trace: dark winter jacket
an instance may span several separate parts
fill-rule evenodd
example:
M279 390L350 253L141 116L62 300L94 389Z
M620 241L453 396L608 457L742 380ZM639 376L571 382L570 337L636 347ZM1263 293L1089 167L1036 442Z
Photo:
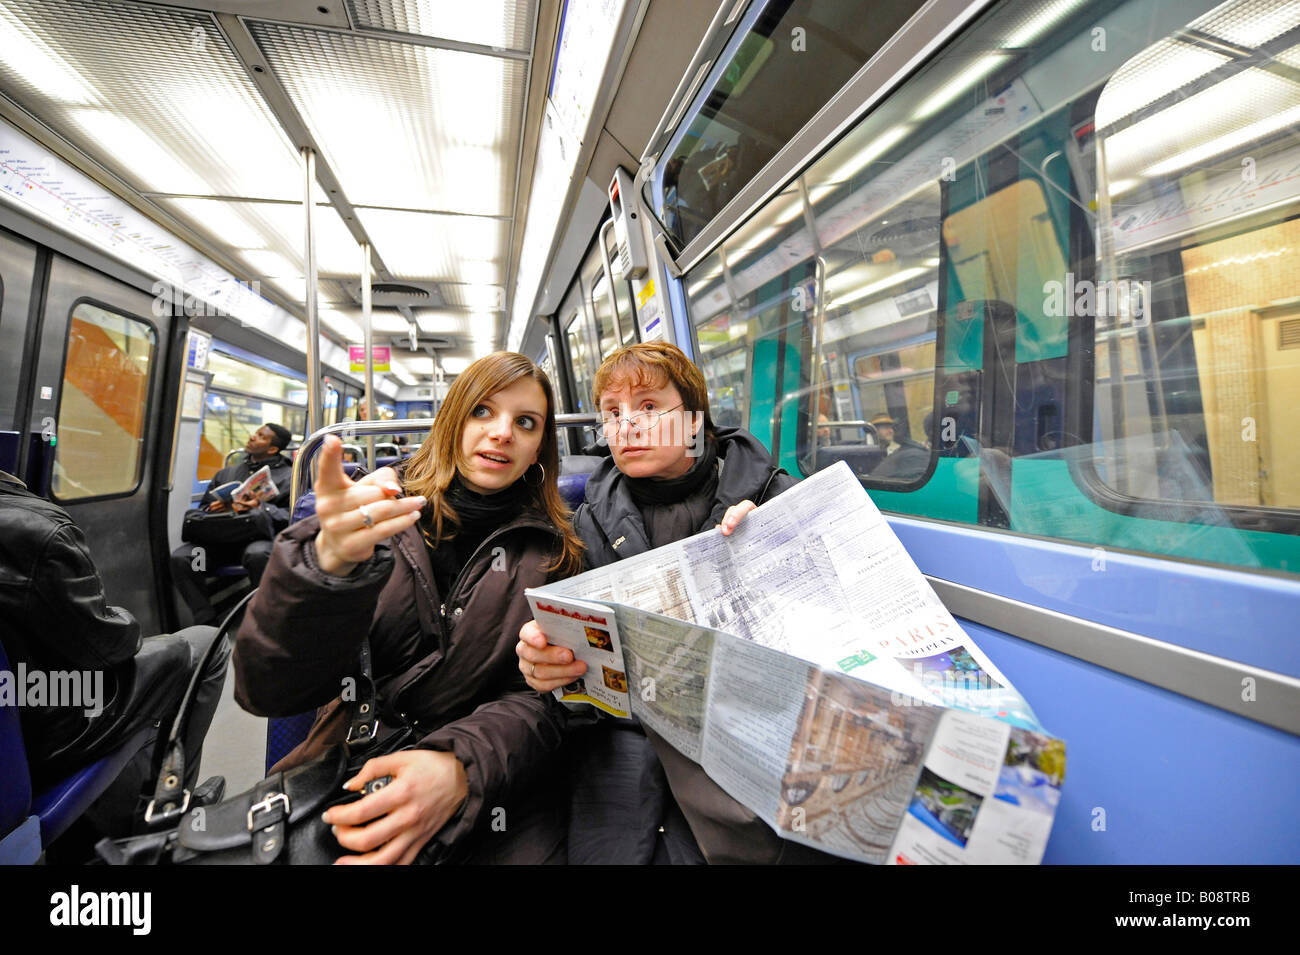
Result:
M103 671L106 697L113 697L118 678L130 676L130 662L141 646L141 627L127 610L107 605L103 584L81 531L63 508L31 493L18 478L0 471L0 636L14 672L23 663L28 671ZM26 705L20 710L29 757L38 776L42 765L80 735L89 722L81 706Z
M771 828L747 808L726 794L697 764L682 755L651 730L644 730L662 764L672 794L687 820L703 855L710 863L804 861L817 855L778 837ZM627 486L627 480L611 459L600 464L587 482L585 500L576 512L573 520L587 550L588 567L599 567L652 549L643 516ZM707 530L719 523L728 508L747 499L761 504L797 483L797 479L779 469L761 443L744 429L717 429L719 470L711 509L691 534ZM606 760L613 759L620 765L603 767L613 781L609 790L620 791L619 780L653 780L657 774L641 763L653 757L629 738L616 746L614 740L600 741L600 751ZM621 827L634 833L659 821L641 815L640 807L659 804L642 793L636 806L629 805ZM584 820L576 818L571 821L570 851L585 838L610 840L607 835L583 833ZM636 731L632 722L605 720L597 731L623 736Z
M416 526L379 545L371 559L344 578L329 576L318 567L313 542L320 527L316 516L296 523L278 536L260 588L241 627L235 648L236 700L253 714L285 716L324 706L308 739L281 764L287 766L311 759L342 739L345 731L340 695L346 679L355 675L359 644L369 634L381 720L386 728L409 726L418 733L420 747L453 753L465 767L469 793L461 811L434 838L445 847L461 846L491 822L495 807L509 808L530 798L530 787L560 744L565 720L563 707L527 688L518 669L515 648L521 626L531 617L523 590L547 583L549 563L560 546L559 532L538 512L527 510L485 538L445 595L437 594L428 548Z
M628 488L627 480L611 457L600 463L588 479L584 501L574 514L574 524L586 548L585 559L588 567L599 567L652 549L642 515ZM760 504L797 483L797 479L779 469L761 443L751 434L741 429L717 428L719 470L713 504L707 516L692 533L708 530L719 523L728 508L747 499Z
M290 518L293 462L286 454L280 453L270 458L254 462L246 452L235 463L218 471L213 477L198 506L202 510L216 499L215 488L233 481L243 482L264 466L269 466L269 476L276 486L278 492L276 496L254 509L252 513L264 515L266 519L265 532L268 539L288 525Z

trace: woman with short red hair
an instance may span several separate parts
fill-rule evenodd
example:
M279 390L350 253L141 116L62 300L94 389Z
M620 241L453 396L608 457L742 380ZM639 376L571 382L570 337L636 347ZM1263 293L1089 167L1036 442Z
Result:
M587 567L603 566L718 526L728 535L750 509L793 485L797 480L780 469L759 441L745 430L715 427L709 415L707 386L702 372L674 345L653 341L624 348L608 356L597 371L593 391L612 456L588 478L585 501L574 514L574 525L583 542ZM569 829L570 863L767 862L819 854L780 839L761 819L729 796L695 764L634 720L601 719L593 728L575 730L570 738L574 790ZM550 646L536 622L528 622L521 631L520 668L531 687L545 693L565 685L586 672L566 648Z

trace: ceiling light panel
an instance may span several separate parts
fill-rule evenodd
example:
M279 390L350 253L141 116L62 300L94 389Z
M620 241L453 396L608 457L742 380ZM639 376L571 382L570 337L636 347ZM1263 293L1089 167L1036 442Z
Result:
M1290 0L1239 0L1220 5L1191 23L1187 27L1253 50L1280 35L1300 25L1300 5Z
M439 288L447 305L467 308L480 311L496 311L504 308L504 289L500 286L491 286L460 284L444 284Z
M500 216L510 214L527 68L526 62L345 34L325 33L279 24L255 22L248 26L309 127L352 204Z
M6 0L0 7L0 90L72 144L139 191L291 199L302 195L301 161L209 16L174 9L99 0Z
M1255 123L1284 113L1300 105L1300 87L1289 80L1251 67L1115 133L1104 141L1108 181L1129 178L1168 158L1237 132Z
M301 204L236 202L224 200L183 198L155 200L161 205L189 222L195 229L209 234L223 247L238 250L266 249L277 252L294 264L295 274L303 274L304 218ZM332 206L316 206L315 233L318 274L360 275L361 249Z
M452 311L436 309L417 309L413 311L422 334L442 336L468 336L470 332L471 315L463 311Z
M498 0L492 3L471 3L464 0L346 0L353 23L359 28L382 30L419 35L518 51L529 51L532 46L532 32L536 4L527 0Z
M509 240L509 220L488 217L443 215L376 209L358 208L357 213L378 254L395 277L460 283L470 274L481 275L481 262L503 262Z
M407 332L409 324L406 318L399 311L387 309L372 309L372 330L376 335L383 334L403 334Z
M1229 56L1169 38L1158 41L1125 63L1107 82L1096 107L1096 122L1099 129L1103 129L1162 97L1179 89L1228 62Z

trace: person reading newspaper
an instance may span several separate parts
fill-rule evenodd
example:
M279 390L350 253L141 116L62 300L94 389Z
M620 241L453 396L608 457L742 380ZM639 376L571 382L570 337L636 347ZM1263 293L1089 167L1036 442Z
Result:
M216 623L217 614L207 594L210 575L223 566L240 564L248 574L250 585L257 586L271 554L271 539L290 522L290 502L293 462L284 451L292 439L291 432L280 424L266 423L250 434L243 455L215 474L196 509L212 513L228 511L254 515L255 538L237 544L217 545L195 541L184 543L173 552L170 560L173 584L190 611L196 624ZM275 488L272 495L259 494L255 486ZM253 480L265 470L266 482Z
M593 390L612 455L588 479L585 501L574 514L574 525L586 547L585 566L596 568L669 544L718 525L729 535L751 509L796 484L796 479L779 469L757 439L744 430L715 428L709 414L707 387L701 371L674 345L651 341L613 352L598 369ZM779 837L751 811L729 796L697 765L634 720L601 718L596 725L573 732L570 741L573 792L569 836L570 862L577 863L726 862L839 861ZM521 671L531 687L546 694L584 677L587 666L564 647L550 645L538 624L531 620L521 629L517 651Z

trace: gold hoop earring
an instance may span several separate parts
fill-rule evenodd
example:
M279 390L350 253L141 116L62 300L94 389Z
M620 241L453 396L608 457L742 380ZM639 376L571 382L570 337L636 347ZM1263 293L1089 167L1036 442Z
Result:
M539 469L541 473L539 481L535 484L527 481L526 477L527 471L525 473L525 483L534 488L540 488L545 482L545 473L544 466L537 462L533 462ZM527 470L531 470L531 467Z

